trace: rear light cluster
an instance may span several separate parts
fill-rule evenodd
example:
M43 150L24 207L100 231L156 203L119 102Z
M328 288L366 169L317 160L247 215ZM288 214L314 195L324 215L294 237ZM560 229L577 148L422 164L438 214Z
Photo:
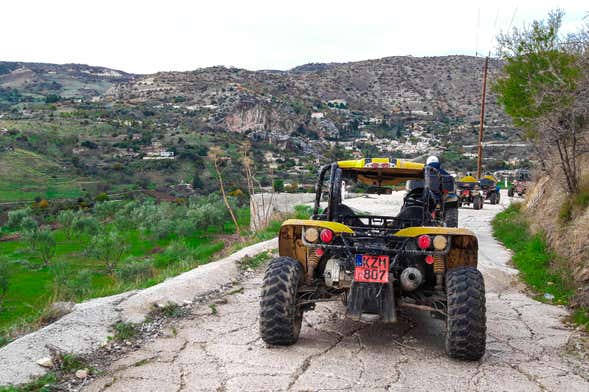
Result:
M437 235L432 238L430 235L425 234L417 237L417 243L418 247L422 250L427 250L433 247L436 250L442 250L446 248L448 241L446 237L441 235Z
M425 250L429 248L431 244L431 237L428 235L422 235L418 237L417 242L419 248L423 250Z
M328 229L324 229L319 232L316 228L311 227L305 229L304 236L306 241L311 243L315 243L320 239L322 243L328 244L332 242L335 236L333 231Z
M334 237L334 233L331 230L327 229L323 229L320 234L320 238L323 243L331 243Z
M311 243L315 243L319 241L324 244L328 244L332 242L335 236L334 232L328 229L324 229L320 231L316 228L312 227L309 227L304 229L304 237L307 242ZM325 250L321 247L315 248L315 253L319 258L325 254Z

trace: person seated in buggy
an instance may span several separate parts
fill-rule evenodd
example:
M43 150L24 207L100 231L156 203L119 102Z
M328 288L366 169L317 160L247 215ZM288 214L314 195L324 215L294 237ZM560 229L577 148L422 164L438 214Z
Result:
M442 168L439 159L435 156L431 156L426 160L425 171L424 175L428 178L429 185L427 189L427 194L424 194L425 185L423 180L411 180L407 181L406 186L407 193L404 199L404 204L398 217L401 219L413 218L421 214L427 217L428 224L433 224L435 220L441 220L448 226L457 227L458 221L457 207L456 205L457 199L454 180L452 176Z

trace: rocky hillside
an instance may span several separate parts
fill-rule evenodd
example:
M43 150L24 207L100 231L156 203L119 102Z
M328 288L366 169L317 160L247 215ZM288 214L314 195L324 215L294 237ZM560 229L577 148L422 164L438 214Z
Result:
M483 59L469 56L422 57L402 56L348 63L308 64L286 71L250 71L236 68L214 67L187 72L166 72L142 76L116 86L107 92L105 99L119 103L148 106L153 110L174 109L199 120L199 125L220 131L244 133L253 140L262 140L285 147L287 142L303 153L318 153L317 140L351 141L347 149L360 155L373 150L384 154L415 155L451 150L465 159L471 159L474 152L472 145L477 143ZM526 157L526 147L522 147L517 134L489 89L486 116L486 141L500 145L488 147L493 159L514 161L517 166L521 157ZM489 62L489 86L498 75L501 65L496 59Z
M62 65L39 63L13 62L0 62L0 91L6 92L15 91L21 96L40 97L52 94L64 97L92 97L101 95L114 85L132 80L134 76L125 72L102 67L98 67L76 64L68 64Z
M64 65L0 62L0 154L0 161L14 159L12 155L31 152L77 175L72 180L85 184L76 192L91 192L87 179L98 179L98 185L165 189L190 182L198 192L208 193L212 184L204 167L210 146L220 146L238 166L240 146L250 144L262 183L268 187L275 172L284 180L308 185L314 181L317 165L335 160L366 156L418 157L434 153L443 155L446 168L460 172L475 170L483 58L463 56L440 57L393 57L349 63L307 64L285 71L268 70L256 71L222 67L211 67L188 72L164 72L148 75L136 75L105 68L82 65ZM484 171L511 169L527 163L527 147L520 139L489 90L486 120ZM232 186L240 187L242 178L238 168L228 174ZM489 85L498 75L500 64L494 60L490 62ZM12 178L0 179L0 192L17 186ZM42 184L35 183L23 198L35 195ZM72 194L69 186L58 194Z
M448 56L444 57L395 57L341 64L310 64L297 67L287 72L273 71L261 71L255 72L233 68L216 67L201 69L191 72L168 72L144 76L118 86L110 92L114 99L133 102L179 103L190 110L208 109L213 111L212 120L224 120L227 115L242 114L246 120L236 125L234 116L229 117L230 129L237 131L251 130L251 120L258 120L257 128L269 130L277 127L275 119L277 111L290 118L292 123L284 124L287 128L297 123L306 125L305 116L297 120L296 115L328 109L341 109L325 117L342 117L336 124L345 128L349 121L358 113L381 120L395 116L412 114L418 116L437 118L447 117L464 119L468 122L478 121L481 77L483 59L465 56ZM489 94L487 120L490 124L507 126L506 118L496 103L493 94ZM498 74L499 64L491 60L489 76L490 82ZM259 108L272 108L265 111Z

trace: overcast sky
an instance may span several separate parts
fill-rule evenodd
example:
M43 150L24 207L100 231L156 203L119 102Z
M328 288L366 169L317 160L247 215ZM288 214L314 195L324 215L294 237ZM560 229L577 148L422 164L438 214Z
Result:
M550 9L561 8L566 12L564 30L573 31L588 20L584 18L589 10L589 2L577 0L498 0L492 1L400 0L304 0L292 1L270 0L208 0L96 0L2 0L0 7L1 23L0 60L63 63L81 63L104 66L139 73L173 70L188 70L215 65L234 66L249 69L288 69L308 62L342 62L377 58L396 55L433 56L437 55L486 53L492 49L496 32L508 29L512 20L515 26L544 18Z

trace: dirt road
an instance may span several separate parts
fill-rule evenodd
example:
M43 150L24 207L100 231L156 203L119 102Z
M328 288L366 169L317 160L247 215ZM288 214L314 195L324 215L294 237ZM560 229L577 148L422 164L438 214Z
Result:
M402 314L401 321L394 325L366 324L344 320L344 307L338 303L319 304L315 311L306 313L299 342L292 347L268 348L258 337L258 298L262 272L241 283L244 292L225 296L226 302L216 305L216 315L207 304L195 308L193 319L181 321L167 331L166 336L147 343L143 347L111 365L109 372L87 387L85 391L190 391L205 390L236 391L283 390L306 391L332 390L403 391L589 391L589 365L568 354L571 345L567 344L572 333L560 320L567 313L561 308L536 302L519 291L512 283L514 271L507 266L509 255L491 236L489 222L502 207L486 204L481 212L466 208L460 210L460 225L475 230L480 240L479 262L485 276L487 287L488 342L486 354L480 362L471 363L449 360L444 353L443 324L424 313L408 311ZM367 211L394 213L400 204L399 195L347 200L352 207Z

